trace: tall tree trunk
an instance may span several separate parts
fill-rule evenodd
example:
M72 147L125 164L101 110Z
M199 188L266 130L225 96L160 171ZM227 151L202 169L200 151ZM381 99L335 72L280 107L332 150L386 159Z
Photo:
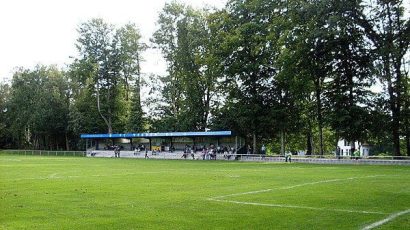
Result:
M391 124L393 141L394 155L396 156L400 156L400 121L401 89L401 58L397 58L397 51L395 48L394 40L395 40L393 33L391 32L389 27L387 33L384 42L388 52L383 58L383 62L385 74L386 79L388 83L388 89L390 106L392 114L392 126ZM387 24L390 28L394 23L392 17L391 7L387 6L387 17L388 19ZM394 73L396 76L396 80L395 85L392 79ZM392 74L392 67L394 68L394 72Z
M317 115L318 122L319 136L319 154L322 155L323 155L323 124L322 111L321 92L321 88L320 79L318 79L315 81L316 93L316 97Z
M400 144L400 128L401 118L402 100L403 100L402 96L403 84L402 79L401 64L401 60L399 59L400 60L396 60L394 65L395 69L396 81L396 91L397 97L396 95L395 112L395 116L393 116L394 129L395 134L396 133L397 137L395 137L395 147L394 145L395 150L395 154L396 156L400 156L401 155Z
M43 138L42 137L43 141L43 146L44 147L40 148L46 150L47 146L47 143L45 135L42 136Z
M139 101L138 102L138 106L142 107L141 106L141 98L140 100L141 96L141 75L140 58L139 53L138 51L136 61L137 67L137 71L136 84L136 88L138 95L138 97L137 97Z
M407 156L410 156L410 130L408 126L410 125L407 123L407 127L406 142L406 146Z
M335 143L335 150L336 156L338 154L340 157L341 153L341 148L340 150L338 144L339 140L339 136L336 132L335 136L335 140L336 138Z
M112 125L112 121L111 117L112 116L108 117L108 125L109 123L108 128L108 133L111 134L113 133Z
M406 76L409 76L409 72L408 70L404 70L403 75L404 76L403 83L403 104L404 106L402 111L402 115L404 126L403 130L404 130L405 137L406 143L406 150L407 156L410 156L410 88L409 90L410 83L410 79Z
M397 117L397 112L393 112L392 131L393 143L394 153L392 153L396 156L400 156L401 155L400 150L400 134L399 132L400 128L399 121ZM396 113L396 115L394 114L395 113Z
M256 144L256 135L255 130L252 135L253 137L253 154L256 154L257 153Z
M66 147L66 151L70 151L70 148L68 136L67 131L65 134L65 141Z
M306 144L307 150L306 155L312 155L312 135L310 129L307 133L306 138Z
M312 155L316 155L315 143L313 133L312 136L311 140L312 148Z
M205 108L203 120L203 127L204 129L207 128L207 123L209 115L210 105L210 98L211 94L210 91L210 87L208 86L206 90L205 99L204 97L204 102Z
M400 132L399 134L400 126L400 108L396 106L400 105L399 100L398 96L401 95L396 93L396 95L395 96L395 91L399 91L400 83L397 78L396 86L393 86L392 77L392 75L390 69L391 66L390 61L390 55L386 56L388 57L384 57L384 73L387 81L388 87L389 101L390 109L392 113L391 127L393 146L393 155L398 156L400 156Z
M283 130L281 132L281 150L280 155L285 155L285 134Z
M110 134L112 133L112 129L111 122L110 123L108 119L107 121L107 119L103 114L101 110L100 99L99 88L99 84L97 83L96 87L97 103L97 108L100 115L106 124L108 129L108 133Z
M410 95L408 95L408 88L407 88L409 83L406 82L405 85L405 89L404 91L406 95L405 96L403 113L404 125L405 136L406 142L406 150L407 156L410 156Z

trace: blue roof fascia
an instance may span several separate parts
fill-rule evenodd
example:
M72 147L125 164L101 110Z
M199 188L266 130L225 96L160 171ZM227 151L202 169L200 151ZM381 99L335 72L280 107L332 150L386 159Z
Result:
M94 139L127 138L152 138L159 137L157 138L166 137L189 137L210 136L208 137L217 136L230 136L232 135L232 131L209 131L207 132L178 132L156 133L138 133L116 134L81 134L80 138L85 139Z

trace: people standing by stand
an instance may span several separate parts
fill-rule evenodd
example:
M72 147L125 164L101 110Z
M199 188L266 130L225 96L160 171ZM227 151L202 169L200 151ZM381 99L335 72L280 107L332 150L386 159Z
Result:
M266 148L264 144L263 144L261 148L262 159L265 159L266 152Z
M149 158L148 155L148 150L149 149L145 148L145 159Z
M248 145L247 149L247 153L248 155L252 154L252 149L250 145Z
M116 146L114 146L116 145L112 146L112 150L114 151L114 156L116 159L117 155L116 150Z
M291 164L291 160L292 154L289 152L285 154L285 162L288 162L288 159Z

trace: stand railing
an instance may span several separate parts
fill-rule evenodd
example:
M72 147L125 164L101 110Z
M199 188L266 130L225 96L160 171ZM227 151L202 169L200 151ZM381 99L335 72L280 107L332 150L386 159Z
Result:
M82 157L86 156L86 152L84 151L59 151L39 150L4 150L0 152L0 153L5 154L20 155L24 155L43 156L67 156L78 157Z

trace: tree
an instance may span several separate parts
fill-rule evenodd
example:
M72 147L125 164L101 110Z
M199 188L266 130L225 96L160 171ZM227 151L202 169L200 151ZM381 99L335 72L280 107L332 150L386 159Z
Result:
M10 91L10 87L7 83L1 82L0 83L0 148L8 147L12 147L12 142L11 138L10 127L9 110L8 111L9 105Z
M278 9L276 3L269 1L231 1L227 4L227 8L219 13L220 20L214 20L214 29L219 31L216 39L220 41L218 56L221 61L221 65L224 71L220 81L223 83L223 89L227 95L227 109L234 109L239 116L235 116L235 120L230 123L237 123L238 132L243 133L253 141L253 149L257 149L257 145L256 141L258 137L267 136L265 131L271 127L271 123L269 118L273 102L273 77L276 73L275 59L276 55L275 48L275 44L277 36L276 32L280 30L280 26L275 25L270 26L271 21L276 20L275 16L280 16L273 10Z
M235 131L252 140L254 149L257 149L256 139L268 139L280 135L281 143L281 151L284 155L287 134L299 132L302 124L299 120L304 109L302 99L309 95L309 87L305 86L306 81L302 77L301 70L295 67L296 55L304 56L294 50L295 42L290 40L293 34L292 28L295 26L291 9L293 3L285 1L261 1L230 1L226 9L212 15L211 28L215 31L213 39L219 44L216 54L223 70L223 74L220 78L222 92L226 95L226 100L222 108L214 119L214 123L218 125L225 124L231 127L235 127Z
M88 22L81 24L78 30L79 36L77 43L77 47L81 57L77 60L75 65L79 68L84 68L77 72L84 76L77 76L87 87L91 94L96 100L97 110L100 116L106 125L108 133L113 133L113 126L118 130L125 130L125 123L129 122L130 116L127 117L130 105L129 97L130 93L130 81L136 81L136 88L139 88L140 74L140 69L139 64L140 60L140 53L143 49L139 42L140 36L138 31L133 24L129 24L121 28L116 30L113 25L107 24L101 19L93 19ZM134 94L139 94L139 92L135 92ZM136 122L132 119L131 122Z
M106 132L106 126L104 122L101 122L101 117L98 111L97 104L97 99L95 92L93 77L95 74L95 69L94 64L87 60L76 60L70 65L68 73L70 81L71 99L68 126L69 132L73 139L71 145L76 148L81 148L85 145L84 141L79 139L80 133L102 133Z
M206 19L207 11L196 10L184 5L173 2L164 6L159 18L158 23L160 27L154 34L152 41L162 52L167 63L168 67L168 75L160 78L161 82L161 89L162 98L157 112L162 121L161 124L162 128L175 131L204 130L207 126L210 113L212 99L215 94L216 74L210 53L212 48L210 41L210 36Z
M118 41L120 51L120 63L124 82L125 100L130 108L127 111L127 130L131 132L139 132L144 130L144 121L143 117L144 115L141 104L141 71L140 62L142 61L141 52L146 49L146 45L140 42L141 37L138 30L134 24L128 24L118 30L115 37ZM134 82L134 84L130 84L130 82Z
M409 62L407 62L407 69L404 69L404 73L403 75L405 79L404 80L404 92L403 96L404 100L402 112L403 123L404 125L403 131L405 136L405 142L407 155L410 156L410 88L409 67Z
M380 68L378 76L388 94L388 102L391 115L390 127L392 140L394 147L394 155L400 155L400 137L402 117L403 93L405 80L409 76L403 76L403 63L409 48L410 26L410 20L404 18L403 9L403 1L399 0L390 1L378 0L374 0L369 3L364 11L358 12L355 18L360 25L365 29L368 39L373 42L374 53L376 57L374 65Z
M353 143L357 141L363 142L367 140L368 136L368 125L369 116L368 101L370 93L369 89L373 81L372 74L372 61L369 47L371 46L366 40L365 34L363 28L355 22L354 18L356 10L360 10L359 1L341 1L332 5L332 13L329 19L329 31L331 38L328 43L329 51L332 55L331 65L332 69L329 73L328 88L326 94L328 101L329 121L337 136ZM352 145L352 151L354 151L354 145Z
M331 3L328 1L320 1L320 2L309 5L307 13L309 20L307 24L307 30L312 32L307 34L308 37L306 42L308 46L307 51L308 58L305 57L304 63L308 66L308 74L313 83L316 107L316 113L319 135L319 155L324 155L324 144L323 132L325 120L323 112L323 104L325 88L324 83L330 69L329 63L332 58L330 54L328 40L330 39L328 31L326 27L329 10ZM316 8L318 9L319 13L314 13Z
M114 31L113 26L106 23L101 19L93 19L88 22L82 24L78 30L80 36L77 40L77 47L80 53L82 59L89 63L94 68L92 71L93 75L91 84L93 84L96 95L97 108L100 115L107 127L108 133L112 133L113 129L112 125L115 114L118 107L116 100L118 96L118 86L120 69L118 67L118 51L116 48L116 43L114 43L113 38Z
M20 69L14 74L12 82L12 89L10 95L10 103L9 105L11 122L11 130L13 137L16 141L18 147L29 147L39 149L59 149L64 148L68 149L67 130L67 123L69 111L69 93L67 81L64 73L55 67L37 66L34 70Z

